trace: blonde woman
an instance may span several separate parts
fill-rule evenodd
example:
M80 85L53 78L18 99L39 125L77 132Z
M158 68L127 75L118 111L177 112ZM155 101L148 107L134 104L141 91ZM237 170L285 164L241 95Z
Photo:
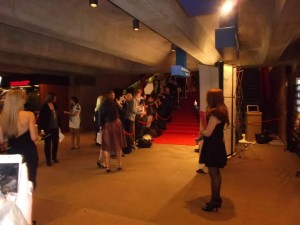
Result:
M97 97L95 109L94 111L96 111L94 112L98 111L102 103L103 97L103 95L101 95Z
M97 146L101 146L102 142L102 126L101 117L101 113L100 109L103 103L103 95L101 95L97 97L96 105L94 114L95 128L95 133L96 131L95 138L96 144ZM99 152L99 156L97 161L96 163L98 167L98 168L103 169L107 168L106 167L104 151L103 153L102 148L100 148ZM97 141L97 135L98 131L99 132L100 138L99 137ZM100 142L97 142L99 141L100 139Z
M94 115L95 127L95 141L97 146L99 146L102 144L97 142L97 134L99 131L100 127L99 110L103 101L103 95L101 95L97 97L96 104L94 111Z
M4 140L8 140L8 154L19 154L23 155L23 160L27 163L29 180L33 183L34 187L36 187L36 179L38 163L38 155L36 146L35 142L38 138L37 130L35 124L35 117L32 112L24 111L24 105L26 101L26 96L25 92L20 89L12 89L7 92L4 102L4 106L1 114L0 125L0 143L3 144Z

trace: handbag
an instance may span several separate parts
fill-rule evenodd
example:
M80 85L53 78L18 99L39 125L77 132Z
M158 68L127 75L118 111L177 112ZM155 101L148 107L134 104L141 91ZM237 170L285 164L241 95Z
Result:
M65 137L63 133L62 133L60 129L59 130L59 142L62 142Z
M96 139L96 143L100 145L102 144L102 132L100 129L97 133Z

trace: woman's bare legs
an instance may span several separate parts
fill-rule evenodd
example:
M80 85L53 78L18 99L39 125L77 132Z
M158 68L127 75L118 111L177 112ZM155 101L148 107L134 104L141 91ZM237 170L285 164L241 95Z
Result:
M109 172L110 172L110 152L108 151L103 151L105 156L106 167L106 171Z
M106 161L105 153L100 147L99 155L98 159L97 164L100 169L103 169L107 167L106 164L107 166Z
M77 148L79 149L80 147L80 135L79 128L75 128L77 129L74 129L74 144L76 139L77 145L74 147Z
M75 142L74 144L75 140L75 129L74 128L70 128L70 132L71 140L72 149L76 148L75 147Z
M122 155L122 150L120 149L116 151L118 164L118 168L119 170L122 169L122 165L121 161Z

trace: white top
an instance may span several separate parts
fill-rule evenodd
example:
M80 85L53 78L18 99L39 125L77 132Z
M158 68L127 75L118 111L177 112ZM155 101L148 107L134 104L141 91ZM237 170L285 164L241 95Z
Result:
M70 114L69 118L69 126L70 128L74 128L76 129L80 128L80 117L81 107L79 103L78 103L74 105L71 110L71 113L78 112L75 116L71 116Z

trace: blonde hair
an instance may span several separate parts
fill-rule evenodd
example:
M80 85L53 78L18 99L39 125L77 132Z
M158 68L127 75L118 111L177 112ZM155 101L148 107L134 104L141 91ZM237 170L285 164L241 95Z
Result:
M4 102L4 106L1 115L1 125L3 132L4 137L8 137L9 138L18 136L18 115L20 111L24 109L24 107L26 95L24 91L20 89L10 89L6 94Z
M103 95L101 95L97 97L96 106L94 110L96 112L100 107L103 101L102 102L103 98Z
M133 97L131 93L127 93L125 96L126 101L128 101L132 100Z

